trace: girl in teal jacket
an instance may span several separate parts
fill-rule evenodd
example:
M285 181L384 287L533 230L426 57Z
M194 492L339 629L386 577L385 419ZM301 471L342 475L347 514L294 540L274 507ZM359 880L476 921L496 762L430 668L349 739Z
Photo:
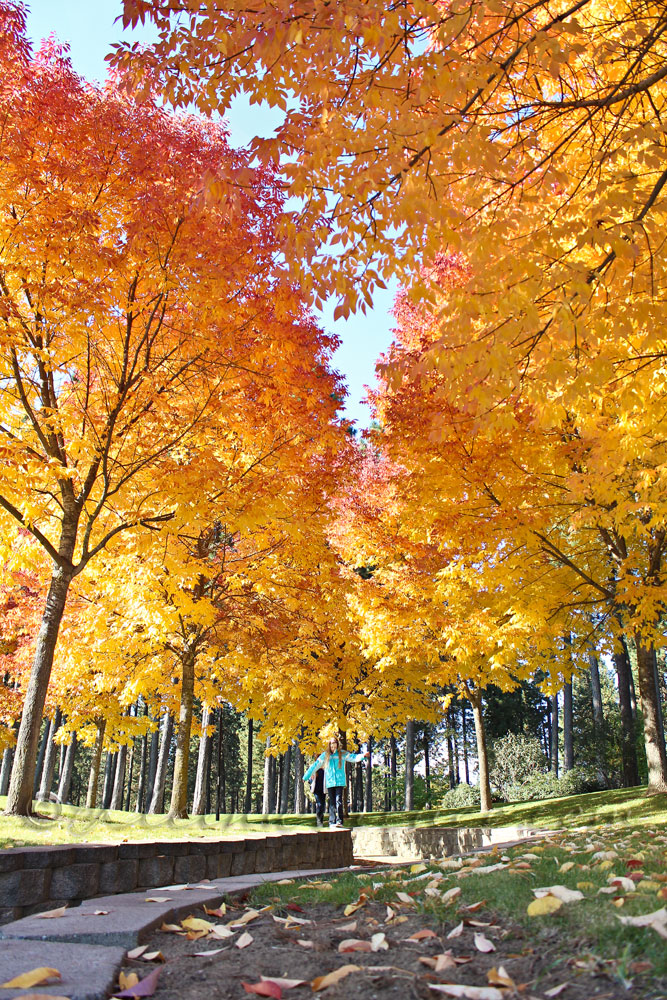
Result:
M319 767L324 767L324 781L329 800L329 828L343 828L343 795L346 783L345 762L356 763L369 756L369 751L357 754L342 751L336 738L329 739L326 750L311 765L302 778L306 782Z

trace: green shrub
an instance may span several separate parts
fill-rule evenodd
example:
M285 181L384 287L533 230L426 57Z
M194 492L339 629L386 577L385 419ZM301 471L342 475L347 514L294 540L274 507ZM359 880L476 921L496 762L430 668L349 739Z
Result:
M541 744L536 738L514 733L510 733L494 741L489 757L489 771L491 785L496 788L503 799L510 802L510 790L540 777L546 772L547 762Z
M507 786L505 793L507 802L520 801L533 801L582 794L586 792L597 791L603 788L600 779L592 768L574 768L557 778L553 772L537 773L523 782Z
M469 807L480 807L481 800L479 786L471 786L465 783L461 783L446 792L442 799L442 807L449 809L453 809Z

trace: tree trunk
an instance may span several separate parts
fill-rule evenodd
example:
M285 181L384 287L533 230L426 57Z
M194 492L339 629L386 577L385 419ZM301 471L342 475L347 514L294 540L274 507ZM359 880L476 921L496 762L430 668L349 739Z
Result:
M390 785L391 811L397 811L397 746L395 736L390 736Z
M152 799L149 806L149 813L153 814L162 813L164 809L165 788L170 750L172 741L174 720L172 715L166 710L162 718L160 744L157 767Z
M128 755L127 774L127 788L125 804L124 808L126 812L130 811L133 775L135 750L133 742L130 746Z
M415 744L415 725L414 720L408 719L406 725L405 764L405 771L404 806L405 810L413 810L414 806L414 776Z
M389 812L391 808L390 783L390 759L388 751L385 748L384 755L384 811Z
M623 783L624 787L633 787L639 784L639 771L637 758L635 732L631 698L630 683L631 667L626 645L621 643L613 653L613 660L617 675L618 690L622 732L622 751Z
M192 813L196 815L203 815L205 811L206 799L206 778L210 771L212 751L212 737L208 733L208 727L211 722L211 713L206 705L202 710L201 731L198 755L195 787L193 796Z
M470 775L468 755L467 713L467 708L464 702L461 706L462 726L462 733L463 755L465 780L466 784L470 785Z
M56 760L57 746L53 740L61 724L62 718L61 709L57 707L49 731L49 735L46 747L39 791L37 797L41 801L49 801L52 787Z
M605 750L605 728L598 659L593 651L589 655L589 660L591 687L591 701L594 737L596 746L596 757L599 779L608 785L608 779L606 771Z
M115 767L118 754L107 751L105 770L105 776L102 795L102 800L101 804L103 809L109 809L113 792L113 786L115 775Z
M455 780L454 759L453 744L451 734L451 717L448 710L446 718L448 727L446 740L447 742L448 764L448 778L449 788L452 789L455 787Z
M43 767L47 747L52 729L52 725L51 720L46 719L44 723L44 728L39 747L38 755L35 767L35 772L33 780L33 797L36 797L40 786Z
M355 764L354 787L354 812L360 812L363 810L364 794L364 768L363 763L360 761Z
M252 789L253 767L253 720L249 717L247 728L247 760L245 797L244 810L246 814L250 814L252 807Z
M44 705L51 673L55 649L72 576L72 570L56 566L52 572L45 608L38 636L19 729L6 808L6 814L28 816L31 811L36 758ZM63 527L59 554L69 563L74 551L77 525Z
M287 813L289 809L289 796L291 773L291 747L289 747L283 756L282 762L279 810L281 814Z
M150 734L149 743L148 769L146 790L145 795L145 810L147 813L153 797L158 759L159 737L159 727L158 727Z
M305 791L303 779L304 769L304 760L298 743L294 740L293 746L294 768L295 806L295 813L300 814L305 813Z
M182 673L181 696L175 758L172 794L169 814L170 818L187 818L188 766L194 695L195 665L195 656L189 651L182 659Z
M219 821L221 809L221 805L225 807L225 802L224 798L225 792L224 766L223 743L223 710L222 706L218 709L217 716L217 765L216 788L216 821Z
M431 785L430 762L430 730L427 722L423 729L423 742L424 764L425 792L426 808L431 808Z
M570 771L574 766L573 718L573 690L571 681L565 684L563 691L563 767L564 771Z
M265 744L264 777L262 807L262 814L267 815L270 813L270 809L273 796L271 785L271 766L270 764L271 758L268 754L270 746L270 737L267 735Z
M364 812L372 812L373 806L372 783L372 762L373 738L369 736L367 747L369 754L366 760L365 802L364 807Z
M146 733L141 739L141 745L138 774L137 796L135 807L135 812L140 813L145 812L145 794L147 774L147 762L148 734ZM144 704L144 715L148 715L148 707Z
M559 761L558 748L559 726L559 717L558 692L550 697L551 714L550 729L550 769L558 778Z
M0 772L0 795L7 795L11 773L13 758L13 748L6 748L3 754L2 765Z
M97 800L100 768L106 724L106 719L97 719L96 724L98 730L90 769L86 803L86 808L92 809L95 808Z
M77 745L77 738L76 733L72 733L71 739L67 747L58 790L58 801L62 804L69 802L72 778Z
M482 708L482 695L479 688L469 692L469 697L472 707L476 738L481 803L480 812L487 812L491 810L492 806L486 739Z
M118 753L113 788L110 805L111 810L121 810L123 803L123 796L125 784L125 777L128 749L127 744L122 744L119 748Z
M667 756L664 739L660 724L659 703L659 696L656 684L656 673L654 661L654 649L652 645L646 645L638 634L635 639L637 654L639 687L644 725L644 738L648 771L648 793L653 794L667 792Z

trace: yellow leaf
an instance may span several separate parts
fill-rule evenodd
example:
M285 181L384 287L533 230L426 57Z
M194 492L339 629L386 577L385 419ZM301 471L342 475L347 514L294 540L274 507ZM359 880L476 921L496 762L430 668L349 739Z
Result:
M197 918L193 916L189 916L181 922L181 926L187 930L208 932L214 928L214 924L202 918Z
M551 895L546 895L532 901L527 908L527 914L532 917L551 914L561 908L563 904L563 901Z
M319 991L337 983L342 979L354 972L359 971L360 966L354 965L345 965L328 974L313 980L311 984L313 991Z
M248 932L244 932L238 939L235 943L235 946L240 949L242 949L250 945L254 939Z
M133 972L127 974L121 971L118 978L120 990L125 990L134 986L139 982L139 978L137 974Z
M47 967L39 967L27 972L20 974L9 981L0 984L0 988L29 988L33 986L46 984L61 979L61 975L59 971L55 969Z
M428 869L426 865L422 863L414 864L410 867L410 872L413 874L418 874L427 871Z

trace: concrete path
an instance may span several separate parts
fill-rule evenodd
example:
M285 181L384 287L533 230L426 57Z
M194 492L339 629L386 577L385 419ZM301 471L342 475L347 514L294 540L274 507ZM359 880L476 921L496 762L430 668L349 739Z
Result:
M24 989L13 987L0 989L0 1000L24 997L32 993L75 1000L105 1000L113 992L126 952L147 939L160 924L178 921L203 905L215 909L226 895L238 894L264 883L289 878L306 878L348 869L297 870L230 877L191 885L168 886L139 892L95 898L66 910L63 916L47 919L34 915L0 926L0 983L4 983L23 973L42 967L57 969L62 977L53 984Z

